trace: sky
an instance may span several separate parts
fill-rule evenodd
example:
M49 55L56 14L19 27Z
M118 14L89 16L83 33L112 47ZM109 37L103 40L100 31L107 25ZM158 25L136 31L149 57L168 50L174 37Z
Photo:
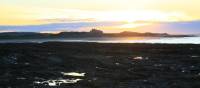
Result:
M164 33L164 32L176 34L187 34L200 33L200 13L198 12L200 8L200 0L0 0L0 32L42 32L55 33L65 31L88 31L93 28L99 29L105 32L120 32L124 31L143 32L149 32Z

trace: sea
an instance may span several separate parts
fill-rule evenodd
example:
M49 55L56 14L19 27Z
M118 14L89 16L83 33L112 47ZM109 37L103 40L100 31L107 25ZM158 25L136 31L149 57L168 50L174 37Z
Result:
M200 37L96 37L98 38L93 37L90 37L86 38L63 38L47 39L11 39L5 40L7 39L1 40L0 39L0 43L35 43L52 42L88 42L105 43L151 43L155 44L153 43L170 44L200 44Z

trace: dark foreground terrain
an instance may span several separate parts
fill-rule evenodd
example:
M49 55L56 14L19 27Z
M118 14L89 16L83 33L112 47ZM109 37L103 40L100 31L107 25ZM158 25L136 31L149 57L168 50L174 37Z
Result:
M46 43L38 44L28 43L24 44L0 44L0 88L200 88L200 45L174 45L152 44L109 44L87 43ZM67 73L71 72L71 74Z

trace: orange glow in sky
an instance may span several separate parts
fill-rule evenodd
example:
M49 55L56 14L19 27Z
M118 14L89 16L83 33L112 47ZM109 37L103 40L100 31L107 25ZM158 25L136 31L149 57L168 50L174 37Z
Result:
M136 28L148 25L152 25L152 23L173 22L180 22L200 20L200 13L197 12L200 8L200 0L57 0L55 1L45 0L0 0L0 25L36 25L54 23L63 23L86 22L122 22L126 24L102 27L108 29L114 28L117 29L125 29L129 30L131 28L135 29Z

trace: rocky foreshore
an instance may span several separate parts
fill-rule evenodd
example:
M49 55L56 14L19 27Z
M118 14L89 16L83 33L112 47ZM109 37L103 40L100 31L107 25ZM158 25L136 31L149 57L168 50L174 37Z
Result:
M0 88L200 88L200 45L178 44L113 44L91 43L70 43L52 42L47 43L24 43L0 44Z

